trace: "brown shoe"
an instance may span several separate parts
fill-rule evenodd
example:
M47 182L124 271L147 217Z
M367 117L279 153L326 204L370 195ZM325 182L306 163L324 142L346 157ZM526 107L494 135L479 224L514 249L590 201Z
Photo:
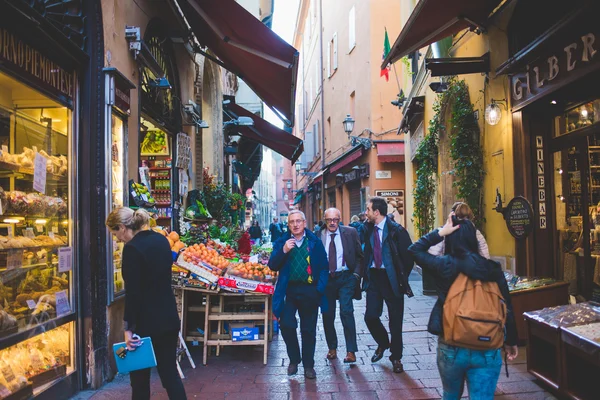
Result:
M345 363L355 363L356 361L356 356L354 352L347 352L347 354L343 361Z
M329 350L326 357L329 360L333 360L337 358L337 352L334 348L333 350Z
M394 360L392 361L393 367L393 372L396 373L400 373L404 372L403 366L401 361L399 360Z

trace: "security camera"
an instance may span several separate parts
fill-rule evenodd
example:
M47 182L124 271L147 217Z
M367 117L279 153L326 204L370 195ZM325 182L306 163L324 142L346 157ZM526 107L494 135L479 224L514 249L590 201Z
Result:
M195 120L199 120L201 119L199 106L191 100L190 99L188 104L183 105L183 109L186 114L190 115L191 118Z

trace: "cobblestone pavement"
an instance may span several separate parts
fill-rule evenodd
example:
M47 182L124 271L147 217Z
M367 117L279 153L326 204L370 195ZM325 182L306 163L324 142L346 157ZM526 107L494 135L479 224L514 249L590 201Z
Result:
M186 377L184 382L189 399L228 399L233 398L242 400L359 399L439 399L441 395L441 383L436 364L436 340L425 332L428 318L436 297L423 295L420 277L416 273L411 282L416 296L406 300L404 326L404 351L403 362L406 373L394 374L387 356L373 365L370 360L376 346L364 322L365 300L355 303L359 350L356 365L344 365L341 359L331 362L325 359L327 348L321 321L319 319L316 355L317 379L313 381L304 379L302 367L296 376L288 377L286 371L288 362L284 342L280 336L276 336L270 346L267 366L262 364L262 347L227 347L219 357L209 356L207 366L202 365L202 347L191 347L192 355L197 365L195 370L190 368L186 359L182 363ZM546 392L526 370L525 348L520 348L518 359L508 365L509 377L507 378L503 366L496 392L496 398L505 400L520 399L556 399L550 393ZM71 400L111 400L130 399L129 377L120 375L99 390L82 392ZM152 378L153 399L168 399L155 371ZM338 316L336 327L341 347L344 343L342 327ZM345 348L340 347L337 354L343 359Z

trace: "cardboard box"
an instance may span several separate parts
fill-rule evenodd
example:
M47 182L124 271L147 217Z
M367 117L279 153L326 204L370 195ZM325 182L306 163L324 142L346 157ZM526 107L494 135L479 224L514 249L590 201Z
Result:
M226 274L225 276L219 278L218 282L219 286L223 287L240 289L251 292L258 292L268 294L273 294L275 287L271 284L263 283L246 279L231 275Z
M232 341L242 341L246 340L250 341L259 340L259 328L255 327L255 323L250 321L245 322L233 322L229 324L230 334L231 332Z

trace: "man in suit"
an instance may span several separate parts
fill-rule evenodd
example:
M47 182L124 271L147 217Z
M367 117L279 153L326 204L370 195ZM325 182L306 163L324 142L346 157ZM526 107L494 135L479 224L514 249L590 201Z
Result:
M327 359L332 360L337 358L337 347L338 343L336 330L334 325L336 312L336 299L340 300L340 316L343 327L347 353L343 363L356 363L357 342L353 303L355 289L360 281L360 276L355 273L363 258L363 254L359 237L356 229L339 225L341 214L337 208L330 208L325 211L324 216L326 227L321 233L321 239L326 250L329 264L329 280L325 292L327 300L327 312L323 312L323 325L328 346Z
M289 232L286 233L274 243L272 252L268 265L271 270L280 272L273 297L273 314L279 319L280 327L290 361L287 371L288 375L296 375L299 363L303 362L305 378L316 379L316 373L314 367L314 356L316 345L316 329L319 305L325 313L327 304L324 295L329 276L327 262L327 256L321 240L306 228L306 219L304 213L298 210L291 210L288 217ZM298 342L296 312L300 317L300 327L302 342L302 353Z
M370 360L375 363L382 358L386 349L390 348L391 352L390 360L393 365L393 372L398 373L404 372L401 360L403 348L402 335L402 328L404 309L404 295L413 296L408 279L414 265L414 260L408 249L412 242L408 233L400 224L394 222L387 217L387 203L385 199L378 197L374 197L369 200L366 211L368 222L366 226L364 258L359 275L365 279L363 287L366 291L366 306L365 321L370 332L379 346ZM391 343L387 332L380 319L385 301L388 309Z

